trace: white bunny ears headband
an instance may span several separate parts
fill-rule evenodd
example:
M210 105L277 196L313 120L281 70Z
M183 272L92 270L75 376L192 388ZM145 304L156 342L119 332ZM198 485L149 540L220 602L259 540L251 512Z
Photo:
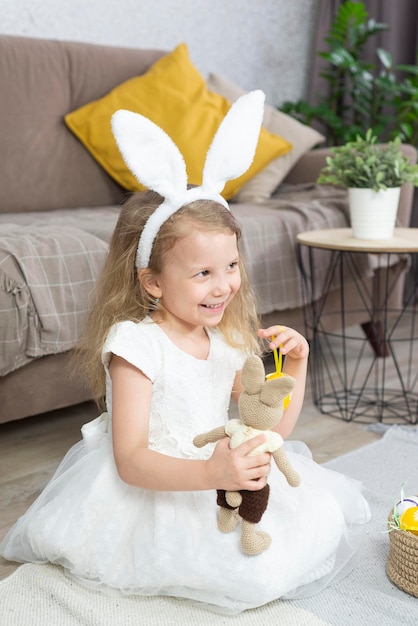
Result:
M256 149L264 111L264 93L258 89L240 97L231 107L217 130L206 156L201 185L188 189L186 167L183 157L171 138L158 126L142 115L125 110L119 110L114 113L111 120L112 130L123 159L138 181L148 188L159 193L164 199L147 221L139 240L136 258L136 270L148 267L154 241L159 230L166 220L184 205L199 199L216 201L229 209L225 199L220 195L227 181L241 176L251 165Z

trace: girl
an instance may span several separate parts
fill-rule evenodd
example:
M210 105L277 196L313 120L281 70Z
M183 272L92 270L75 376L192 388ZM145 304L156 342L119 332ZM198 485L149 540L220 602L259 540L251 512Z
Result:
M277 598L311 594L349 570L351 558L360 545L362 529L370 514L356 482L316 465L301 444L287 447L288 458L301 477L301 486L292 489L276 470L270 475L271 496L262 526L273 538L271 548L252 558L242 553L237 533L221 534L217 528L215 490L263 489L270 471L270 454L247 455L265 439L263 434L231 451L228 438L200 450L193 445L194 436L227 421L230 397L237 401L241 391L240 369L248 353L260 353L262 340L269 339L271 348L280 346L286 356L284 370L296 379L296 389L277 430L285 438L292 432L303 402L308 354L307 341L292 328L275 326L259 330L254 300L239 251L240 228L222 199L193 188L192 198L177 197L162 221L159 216L168 199L152 191L132 195L122 209L98 286L85 337L79 351L97 400L105 398L107 411L82 429L83 439L72 448L41 495L9 532L0 549L5 558L26 562L62 564L68 574L90 587L146 595L169 595L192 599L231 613L258 606ZM152 223L155 232L147 239Z

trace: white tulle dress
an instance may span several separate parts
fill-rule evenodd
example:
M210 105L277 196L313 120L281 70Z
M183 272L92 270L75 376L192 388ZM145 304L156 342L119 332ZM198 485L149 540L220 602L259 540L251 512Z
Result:
M173 344L158 325L146 320L140 323L122 322L112 328L103 350L103 361L107 374L107 412L82 428L83 439L69 450L50 482L34 503L11 529L0 546L0 553L9 560L38 563L50 562L62 565L68 574L89 587L129 594L176 596L202 602L216 610L236 612L261 605L278 598L300 597L318 592L338 576L346 574L353 566L353 558L361 545L370 511L357 482L317 465L304 444L296 442L285 444L289 459L301 476L301 486L290 488L277 468L272 466L269 482L271 488L269 505L258 527L271 535L272 543L268 550L257 556L247 556L240 550L240 528L226 535L218 531L216 491L178 492L157 492L129 486L118 477L112 453L111 428L111 382L107 367L112 353L119 355L142 370L153 383L149 446L165 454L189 459L208 458L214 446L198 449L192 444L194 436L220 425L227 420L231 389L235 374L242 366L245 355L227 346L218 330L209 330L210 352L207 360L199 360L185 353Z

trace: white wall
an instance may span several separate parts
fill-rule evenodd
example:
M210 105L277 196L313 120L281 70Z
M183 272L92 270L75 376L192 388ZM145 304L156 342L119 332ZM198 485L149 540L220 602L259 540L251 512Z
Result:
M150 47L170 50L182 41L187 42L192 60L205 77L211 71L222 74L247 89L262 88L271 104L279 104L285 100L294 100L304 96L310 68L312 34L319 0L0 0L0 33L83 41L133 47Z

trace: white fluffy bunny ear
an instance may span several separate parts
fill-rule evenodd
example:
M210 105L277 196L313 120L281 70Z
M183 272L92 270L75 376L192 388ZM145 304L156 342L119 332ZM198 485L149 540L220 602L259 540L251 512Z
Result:
M162 129L147 118L139 114L126 110L121 109L114 113L111 120L112 130L119 149L125 162L138 181L148 188L157 192L165 198L173 198L186 191L187 187L187 179L186 166L182 155L177 147L168 135Z
M265 94L260 90L255 90L242 96L235 101L220 125L208 151L203 172L202 189L221 192L226 182L239 177L249 168L253 160L257 145L264 113Z
M229 208L227 202L220 194L226 182L243 174L251 164L256 148L264 111L264 92L257 90L240 97L232 106L219 127L208 151L203 172L202 185L187 189L187 175L185 162L178 148L167 134L152 121L139 114L125 110L118 110L113 114L111 123L116 142L124 160L138 181L148 188L157 192L164 198L164 202L156 209L147 222L139 240L136 261L136 266L138 270L148 266L154 240L165 221L184 205L200 199L211 200Z

